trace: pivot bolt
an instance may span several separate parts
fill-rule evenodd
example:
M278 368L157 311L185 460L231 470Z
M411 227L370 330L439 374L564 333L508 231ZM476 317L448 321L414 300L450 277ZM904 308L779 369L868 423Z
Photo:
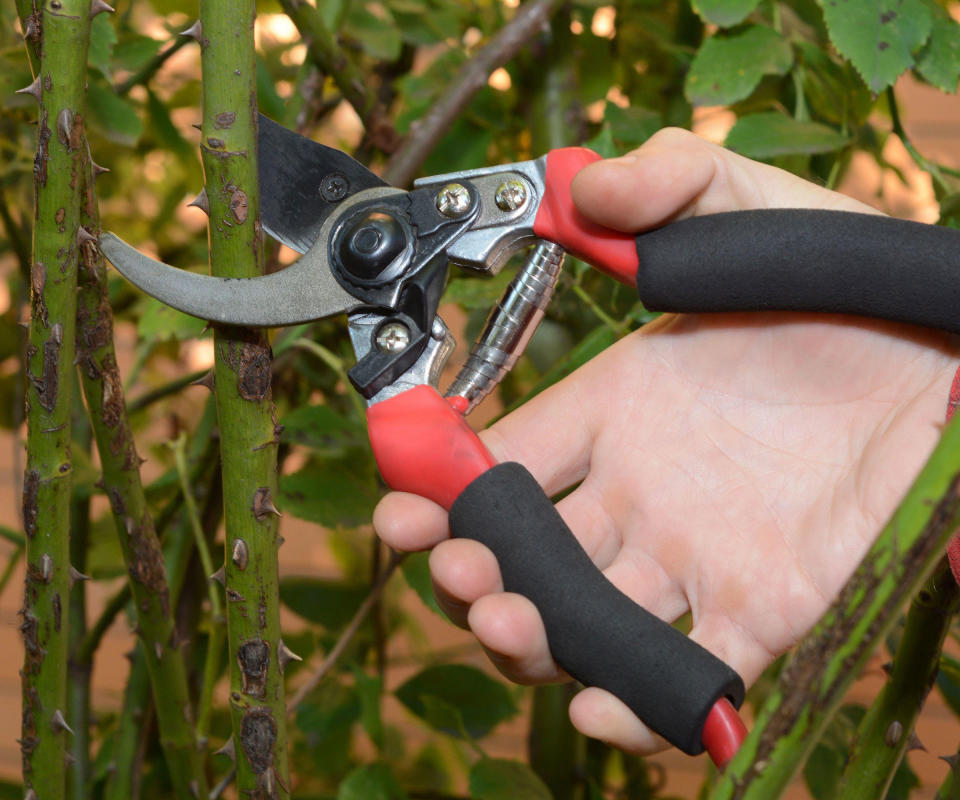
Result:
M349 183L345 176L338 173L331 173L324 178L320 185L320 193L324 200L333 203L342 200L347 194L349 187Z
M382 351L394 353L404 350L410 344L410 332L405 324L398 322L390 322L385 324L377 331L375 340L378 348Z
M471 200L469 190L461 184L451 183L442 188L436 197L436 207L441 214L449 218L456 218L461 217L468 212L471 206Z
M514 211L522 207L527 202L527 190L525 185L521 181L513 179L502 183L498 188L495 195L495 200L497 207L503 211Z

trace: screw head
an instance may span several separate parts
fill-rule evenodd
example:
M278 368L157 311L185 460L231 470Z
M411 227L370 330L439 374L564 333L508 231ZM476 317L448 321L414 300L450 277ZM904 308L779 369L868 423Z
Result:
M398 322L387 322L377 331L375 339L377 347L382 351L389 352L399 352L405 349L410 343L410 332L405 324Z
M504 211L514 211L522 207L527 202L527 188L520 180L512 179L501 184L498 188L495 195L495 202L498 208Z
M469 190L461 184L451 183L442 188L436 197L436 207L441 214L450 218L458 218L470 211L471 201Z
M337 202L343 199L346 195L349 188L349 183L345 176L338 173L331 173L323 178L320 185L320 193L324 200L331 202Z

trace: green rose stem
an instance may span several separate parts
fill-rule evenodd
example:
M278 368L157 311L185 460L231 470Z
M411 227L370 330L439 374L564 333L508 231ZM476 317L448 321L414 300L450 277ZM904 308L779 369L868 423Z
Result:
M27 542L25 591L21 622L25 651L22 673L22 722L21 745L25 797L29 800L58 800L64 796L68 729L66 686L69 625L68 606L71 576L69 541L72 471L70 452L78 249L84 156L83 115L90 18L90 0L47 0L40 15L30 14L32 32L43 31L36 80L24 90L38 100L37 145L34 174L36 204L31 275L31 319L26 357L27 457L23 495L23 519ZM28 37L28 51L37 43Z
M288 799L289 785L283 669L291 655L281 640L279 613L277 497L277 436L271 396L271 351L265 331L220 326L214 333L215 354L214 385L220 428L223 496L226 535L224 573L230 673L230 699L239 796ZM237 278L258 276L264 272L262 230L260 226L256 141L257 123L256 76L253 35L255 12L254 0L203 0L195 37L202 50L203 112L201 146L208 204L211 272L216 276Z

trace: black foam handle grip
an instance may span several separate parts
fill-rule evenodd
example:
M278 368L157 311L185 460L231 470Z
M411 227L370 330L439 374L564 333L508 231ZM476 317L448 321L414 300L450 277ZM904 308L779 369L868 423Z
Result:
M716 701L726 696L738 707L744 696L744 683L733 669L668 624L643 609L610 583L592 562L534 478L519 463L498 464L468 485L450 508L450 526L453 536L477 540L491 549L499 562L505 589L528 597L541 612L553 658L573 677L584 684L607 689L632 709L649 727L690 755L702 752L701 734L708 714Z
M960 231L876 215L848 212L802 209L773 209L721 213L684 220L636 237L639 261L637 285L640 298L650 310L681 312L750 311L802 311L853 314L915 324L960 333Z

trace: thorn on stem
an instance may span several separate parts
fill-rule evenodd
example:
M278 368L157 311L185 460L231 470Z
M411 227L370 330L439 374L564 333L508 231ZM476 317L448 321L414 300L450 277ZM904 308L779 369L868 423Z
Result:
M16 94L28 94L34 97L39 104L41 97L41 83L39 73L32 83L28 86L15 91Z
M94 178L96 178L100 175L105 173L109 173L110 169L102 166L96 163L91 159L91 168Z
M186 36L192 38L199 43L202 43L202 26L200 21L198 18L190 27L180 32L180 36Z
M884 737L886 745L891 748L896 747L903 734L903 725L899 721L895 720L888 727Z
M55 733L63 731L73 734L74 732L67 723L61 710L57 708L52 714L50 723L51 727Z
M206 373L203 377L191 383L194 386L202 386L213 392L215 388L215 377L213 369Z
M248 548L245 541L238 537L234 542L231 556L231 560L238 569L242 571L246 568L248 561Z
M54 567L53 560L49 554L45 553L41 556L40 563L40 575L41 579L44 583L48 583L52 580Z
M209 579L218 582L221 586L225 586L225 567L221 566L216 572L209 576Z
M960 754L954 753L954 754L939 756L938 758L943 761L947 763L951 770L955 770L960 762Z
M188 207L196 207L203 211L208 217L210 214L210 209L208 197L205 188L188 204Z
M232 761L236 761L236 750L233 735L231 735L223 746L217 750L213 752L213 755L225 755Z
M154 651L157 659L161 660L163 656L163 645L158 641L154 641Z
M99 14L105 12L110 13L114 13L115 9L103 0L92 0L90 11L90 19L92 19Z
M69 565L69 571L70 587L72 588L76 582L90 580L90 576L83 573L78 570L72 565Z
M286 665L292 661L303 662L302 658L287 647L284 642L280 639L278 651L278 660L281 674L285 673Z
M919 738L915 731L911 731L908 741L907 747L907 751L919 750L924 752L928 752L926 747Z

